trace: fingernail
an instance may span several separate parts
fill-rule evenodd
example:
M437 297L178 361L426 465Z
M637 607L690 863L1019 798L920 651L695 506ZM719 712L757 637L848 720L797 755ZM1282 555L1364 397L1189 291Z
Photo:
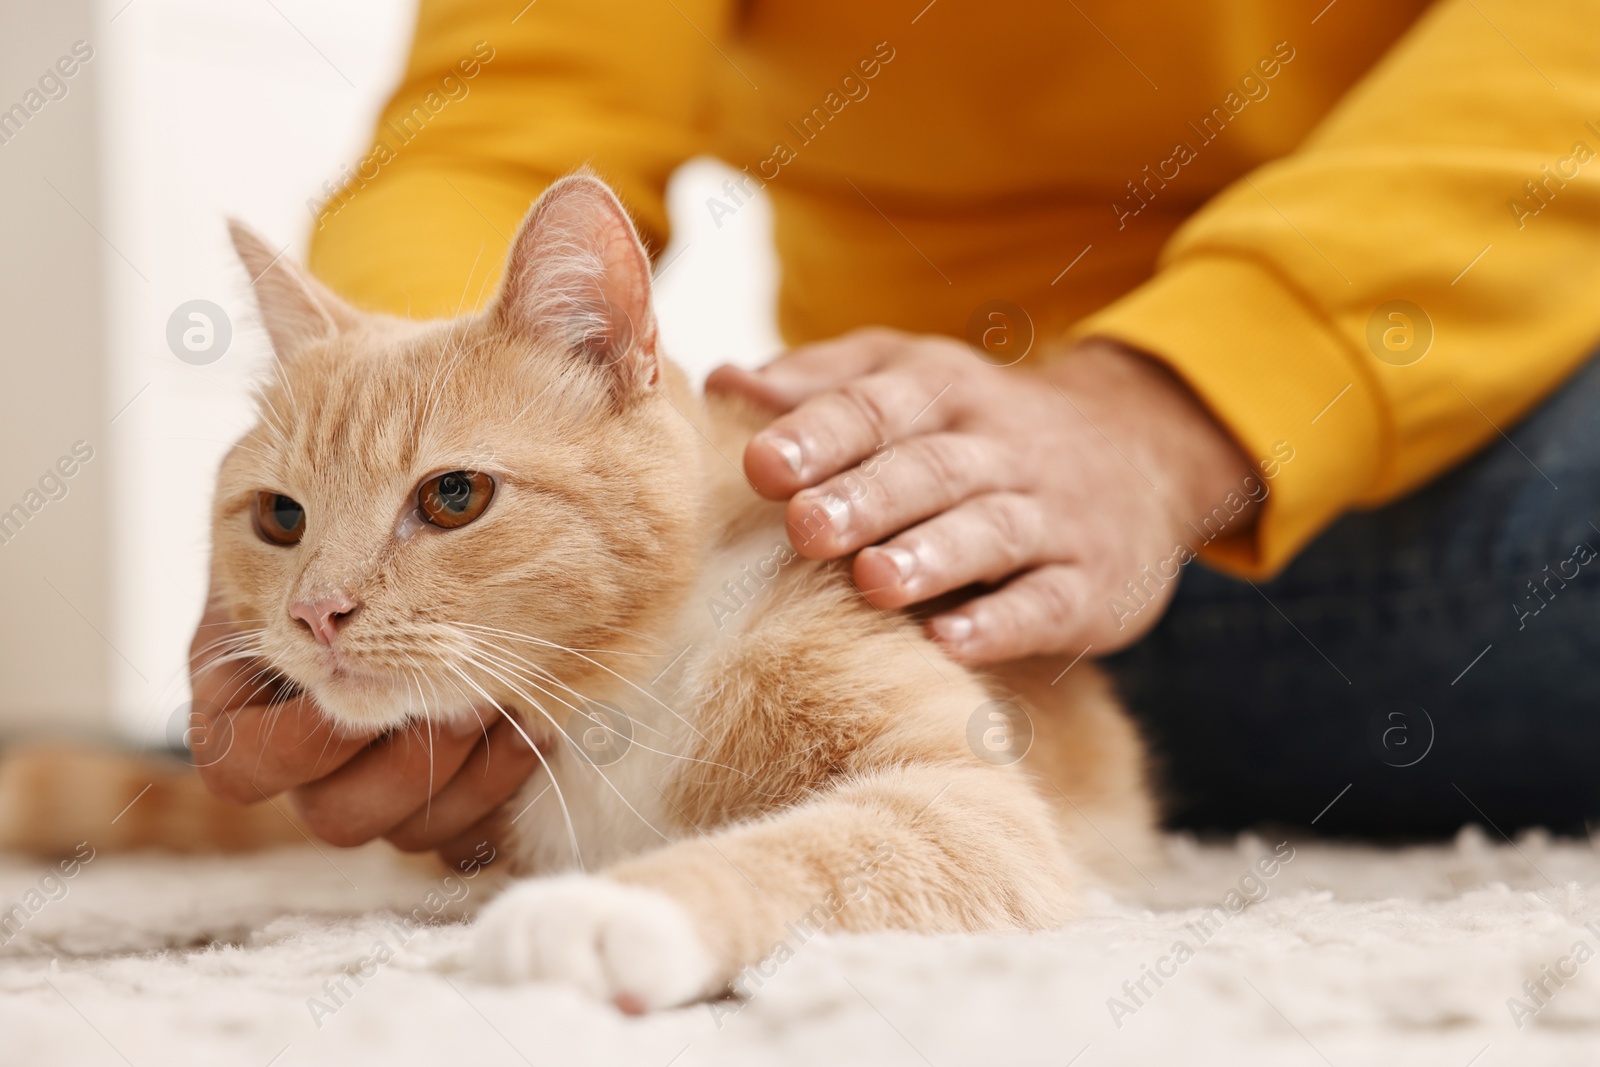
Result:
M848 525L850 509L847 501L841 497L831 494L826 494L817 501L826 515L828 525L836 531L841 531Z
M933 619L932 626L936 636L947 644L958 645L965 643L971 636L974 628L972 620L964 615L948 615Z
M917 562L916 556L906 548L897 546L890 546L880 549L884 556L889 559L894 566L902 584L908 583L912 577L916 568Z
M793 474L798 476L802 469L804 457L801 449L797 442L787 438L778 436L774 436L767 439L772 448L781 456Z

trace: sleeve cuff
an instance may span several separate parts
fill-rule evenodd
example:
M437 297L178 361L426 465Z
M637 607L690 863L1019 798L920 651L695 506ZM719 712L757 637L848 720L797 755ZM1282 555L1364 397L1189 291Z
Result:
M1106 337L1155 356L1188 384L1252 459L1267 489L1255 526L1248 532L1206 542L1203 530L1195 537L1201 557L1218 569L1244 577L1268 577L1283 567L1304 545L1372 487L1381 469L1389 434L1370 372L1309 303L1272 273L1246 260L1198 255L1172 264L1144 285L1076 325L1073 337Z

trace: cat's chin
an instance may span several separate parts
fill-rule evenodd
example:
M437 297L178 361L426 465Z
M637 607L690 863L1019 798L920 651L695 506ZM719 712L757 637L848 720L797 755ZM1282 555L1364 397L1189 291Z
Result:
M421 716L421 709L416 706L414 691L379 676L340 671L325 681L306 687L324 713L337 727L350 732L369 733L393 729Z
M483 711L482 702L453 705L430 700L425 708L417 702L415 688L378 675L341 671L321 683L305 687L326 716L343 732L368 734L387 731L424 721L458 732L475 733L486 729L502 713L491 705ZM505 703L505 711L520 719L520 710Z

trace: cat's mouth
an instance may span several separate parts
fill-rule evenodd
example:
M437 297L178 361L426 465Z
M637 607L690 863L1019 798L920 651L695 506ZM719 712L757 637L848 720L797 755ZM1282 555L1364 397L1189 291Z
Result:
M359 691L391 692L403 688L405 684L404 677L396 671L369 664L360 656L338 648L320 649L313 659L315 679L312 687L321 690L336 687Z
M335 660L327 669L327 679L328 683L392 687L397 680L389 674L365 668L346 660Z
M405 677L405 673L364 665L348 654L334 652L321 665L321 677L309 685L296 684L296 688L310 693L326 715L337 724L363 730L390 730L425 721L458 732L472 733L489 728L506 715L522 723L528 722L522 708L502 700L497 704L488 696L457 693L452 696L450 687L440 687Z
M335 650L326 650L297 673L296 688L311 695L327 717L340 726L363 730L383 730L401 726L422 714L415 696L416 685L408 685L402 674L361 663L358 658Z

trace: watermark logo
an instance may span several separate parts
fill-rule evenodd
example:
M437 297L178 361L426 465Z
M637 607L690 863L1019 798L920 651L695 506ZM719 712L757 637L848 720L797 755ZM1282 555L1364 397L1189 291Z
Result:
M1114 994L1107 998L1106 1006L1116 1029L1121 1030L1128 1018L1138 1014L1168 982L1176 978L1182 966L1197 955L1233 918L1270 895L1270 883L1296 855L1295 848L1285 840L1277 845L1272 854L1262 856L1239 877L1236 888L1231 888L1220 902L1200 912L1194 919L1185 922L1166 953L1147 963L1141 963L1138 975L1125 980L1120 989L1121 996Z
M979 759L996 766L1007 766L1019 762L1029 752L1034 736L1034 729L1031 719L1020 705L1010 700L993 700L980 705L969 717L966 733L969 748Z
M1382 362L1398 367L1408 366L1419 362L1430 350L1434 337L1434 327L1426 311L1413 302L1405 300L1393 300L1378 306L1369 317L1366 329L1366 339L1369 350Z
M1426 709L1418 705L1407 704L1382 710L1374 714L1369 725L1371 747L1380 761L1391 767L1400 768L1415 766L1429 755L1435 740L1434 723Z
M215 765L228 754L234 741L233 717L229 714L222 714L217 706L207 701L200 700L185 703L174 709L167 722L164 734L167 749L193 767L202 768Z
M966 340L986 362L1001 367L1014 365L1027 356L1035 341L1035 327L1030 315L1018 304L1005 300L992 300L984 303L974 310L967 323Z
M620 710L598 702L580 698L566 722L564 732L578 754L596 768L616 763L628 752L633 740L633 725L630 717Z
M1513 603L1513 610L1517 617L1519 631L1525 629L1528 619L1537 615L1557 597L1567 586L1567 582L1578 578L1582 567L1598 557L1595 548L1587 542L1579 542L1570 556L1552 566L1547 564L1541 571L1542 578L1527 581L1526 586L1529 592L1522 597L1523 603Z
M471 893L470 881L496 856L494 847L486 841L478 843L473 857L457 862L459 873L446 875L407 913L383 922L385 933L374 941L370 951L323 983L319 996L314 994L306 999L305 1004L311 1019L319 1030L351 1001L360 990L405 949L420 929L439 924L452 904L459 908Z
M66 98L70 90L70 80L96 56L93 47L82 39L73 43L68 54L64 54L42 72L35 85L27 88L19 99L8 106L0 101L0 145L7 144L21 133L24 127L49 104Z
M360 192L379 176L382 170L397 158L399 151L413 142L446 107L465 100L470 95L471 83L496 56L496 50L486 41L480 40L436 81L427 86L426 92L403 101L392 101L378 128L372 150L352 167L344 164L337 178L326 180L322 186L323 198L310 197L305 205L319 230Z
M1272 52L1259 58L1253 67L1246 68L1236 84L1210 111L1187 123L1187 128L1176 141L1170 155L1154 164L1145 165L1139 175L1124 182L1128 193L1110 205L1121 230L1155 200L1170 182L1177 181L1183 172L1209 144L1217 140L1250 104L1263 102L1271 93L1270 83L1296 56L1296 49L1286 40L1275 43Z
M95 456L95 449L84 440L73 443L70 453L60 456L56 462L42 473L35 486L28 489L19 501L7 508L0 502L0 545L8 545L35 516L49 503L65 499L70 489L69 481Z
M176 307L167 321L166 334L168 346L176 357L186 363L198 366L211 364L220 359L228 350L232 337L231 321L223 308L209 300L193 299Z
M0 904L0 947L4 947L21 935L35 916L49 905L66 898L70 891L69 882L77 876L86 865L94 860L97 851L86 841L81 841L75 846L73 854L45 871L33 886L27 889L19 900L7 906Z
M1572 946L1568 954L1541 966L1537 977L1523 982L1522 991L1526 996L1526 1000L1513 996L1507 998L1506 1007L1518 1031L1535 1017L1560 993L1567 983L1577 977L1579 971L1596 953L1588 940L1580 938ZM1590 933L1600 937L1600 924L1592 920L1583 925Z
M871 93L871 83L898 54L886 39L877 43L872 54L860 59L840 77L836 88L831 90L806 113L786 122L772 145L771 154L757 163L744 165L737 176L724 182L723 187L726 199L713 196L707 198L706 207L717 229L722 229L725 219L732 216L755 199L751 184L757 192L780 176L784 168L793 163L807 146L819 138L830 125L838 120L850 104L863 102Z
M836 887L812 903L807 911L785 924L785 932L761 959L742 968L729 984L733 998L709 1003L708 1007L718 1029L743 1009L799 950L817 934L827 929L848 906L867 897L881 868L895 858L895 849L888 841L880 841L871 853L861 857L838 879Z

